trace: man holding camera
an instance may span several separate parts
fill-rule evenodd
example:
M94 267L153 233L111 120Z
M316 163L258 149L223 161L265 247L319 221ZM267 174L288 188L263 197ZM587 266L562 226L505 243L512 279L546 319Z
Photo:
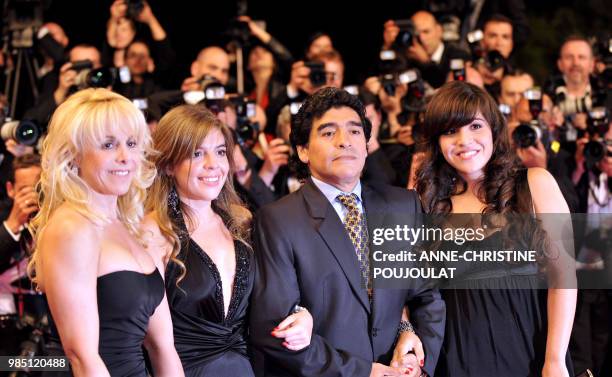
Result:
M480 42L481 52L482 56L474 56L475 62L475 67L482 76L486 89L494 98L498 97L500 90L500 82L505 73L510 70L510 64L509 60L512 54L514 45L513 36L513 25L511 20L505 16L497 14L488 19L484 25L483 30L483 37Z
M591 75L594 70L595 62L591 45L586 39L576 36L569 36L561 46L557 66L562 76L558 80L553 79L547 87L549 93L566 117L567 141L571 142L576 140L576 130L585 130L587 122L586 111L590 108L593 101L592 95L595 88L591 85ZM571 152L575 150L570 147Z
M86 44L80 44L73 47L69 52L69 62L63 64L60 70L57 86L53 92L40 99L39 103L24 114L24 119L34 120L40 127L45 127L56 108L71 94L77 90L77 79L79 71L82 67L86 65L90 68L96 69L101 67L101 58L100 53L96 47ZM76 67L73 64L80 62Z
M27 154L13 159L11 175L6 183L6 187L10 201L3 202L0 208L0 217L4 220L0 229L0 355L18 355L19 351L17 347L27 334L17 328L17 321L24 319L25 314L37 317L44 314L44 303L41 296L32 293L30 284L26 274L27 258L29 252L31 236L27 227L29 221L38 209L38 197L35 191L35 185L39 179L41 171L39 155Z
M447 75L450 69L450 61L453 59L461 59L467 61L470 55L467 52L454 45L444 43L442 39L442 27L435 18L434 15L426 11L418 11L411 18L413 29L412 44L403 51L399 51L407 60L407 64L419 69L424 80L428 82L432 87L436 88L445 83ZM391 20L385 23L383 36L384 42L383 48L388 49L392 48L397 37L400 32L400 28L395 21Z

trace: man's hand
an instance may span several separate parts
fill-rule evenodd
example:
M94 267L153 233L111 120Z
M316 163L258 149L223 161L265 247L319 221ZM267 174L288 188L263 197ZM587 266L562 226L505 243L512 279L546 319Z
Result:
M181 91L185 92L190 91L197 91L202 90L200 79L196 77L187 77L183 82L181 86Z
M407 49L407 56L408 58L419 62L423 64L429 63L431 59L427 52L419 40L418 37L414 37L412 45Z
M516 152L518 156L521 160L524 166L528 168L536 167L540 167L546 169L547 165L547 152L540 140L538 140L536 146L531 146L527 148L517 148Z
M383 48L387 49L391 48L392 45L398 35L400 30L393 20L389 20L384 23L383 42Z
M58 86L54 93L54 98L57 105L61 104L65 99L71 86L75 85L76 83L77 72L72 69L72 63L68 62L63 65L60 69L60 73L58 82Z
M30 215L38 210L38 197L33 187L27 186L21 188L16 194L13 200L13 205L10 214L6 221L7 226L11 229L12 233L17 234L19 233L21 227L29 221Z
M274 178L280 167L286 165L289 159L290 146L286 145L283 139L277 138L269 142L269 148L265 151L264 162L259 172L260 178L269 186Z
M407 90L407 86L404 84L400 84L396 86L395 94L392 96L388 95L384 90L379 90L378 95L381 102L381 106L387 114L393 114L398 115L401 111L401 98L406 94Z
M585 130L587 129L587 114L585 113L576 113L572 118L572 123L576 129Z
M12 139L8 139L5 143L5 147L7 151L11 153L13 156L18 157L28 154L33 154L35 149L31 146L24 145L16 142L16 141Z
M292 90L296 92L300 90L304 91L308 94L312 94L312 86L309 79L310 69L306 67L303 61L296 61L292 66L291 76L290 81L288 85Z
M396 138L398 142L407 146L413 145L415 142L413 136L413 126L412 124L408 124L400 127L397 133Z

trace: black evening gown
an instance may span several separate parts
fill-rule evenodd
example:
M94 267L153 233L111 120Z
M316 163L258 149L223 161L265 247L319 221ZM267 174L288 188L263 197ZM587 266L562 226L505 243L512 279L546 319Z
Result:
M143 349L143 342L148 328L149 320L164 297L164 284L160 273L157 269L149 274L144 274L134 271L121 270L100 276L97 280L97 299L99 318L99 353L109 372L112 377L148 377ZM52 339L57 340L57 332L52 322Z
M547 327L547 291L536 261L521 264L504 262L471 263L460 261L451 263L445 263L446 267L456 267L454 279L441 292L446 305L447 315L444 341L435 377L466 377L479 376L514 377L541 376L546 349ZM481 241L467 242L460 247L451 242L444 242L440 250L526 250L513 240L508 248L503 248L503 231L497 231ZM525 168L519 183L521 200L527 200L527 208L532 208ZM573 371L568 353L566 360L569 372Z
M175 346L182 363L186 377L204 376L225 377L248 377L254 375L247 353L247 314L254 276L254 267L253 253L241 242L235 240L236 270L228 312L224 314L224 305L221 279L217 267L209 256L188 236L180 210L175 208L171 214L181 226L180 238L182 247L179 257L186 266L186 275L176 286L177 279L181 272L175 263L169 262L166 273L166 291L172 317L175 342Z

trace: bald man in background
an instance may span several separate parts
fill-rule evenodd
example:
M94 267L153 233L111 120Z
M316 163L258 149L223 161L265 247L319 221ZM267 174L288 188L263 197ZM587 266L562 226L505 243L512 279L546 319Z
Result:
M432 87L436 88L442 85L446 80L447 75L450 70L450 60L457 59L469 60L469 54L457 46L443 42L442 37L442 28L434 16L430 13L426 11L417 11L411 18L415 31L415 35L413 39L413 44L404 51L407 66L418 68L421 72L423 79L429 83ZM389 49L400 30L393 20L385 22L384 41L384 46Z
M184 80L181 89L182 91L199 90L200 86L198 82L203 76L208 75L212 76L224 85L225 85L229 82L230 68L230 60L226 51L220 47L216 46L210 46L201 50L196 58L192 63L190 71L192 76Z

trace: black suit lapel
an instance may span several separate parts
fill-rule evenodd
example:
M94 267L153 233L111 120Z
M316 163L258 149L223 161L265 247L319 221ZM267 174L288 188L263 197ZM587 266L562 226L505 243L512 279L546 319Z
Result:
M367 291L361 284L360 271L354 247L342 223L333 207L325 197L309 178L301 190L305 199L310 216L321 220L317 227L318 232L338 262L349 282L354 293L359 299L366 310L370 313L370 306Z

